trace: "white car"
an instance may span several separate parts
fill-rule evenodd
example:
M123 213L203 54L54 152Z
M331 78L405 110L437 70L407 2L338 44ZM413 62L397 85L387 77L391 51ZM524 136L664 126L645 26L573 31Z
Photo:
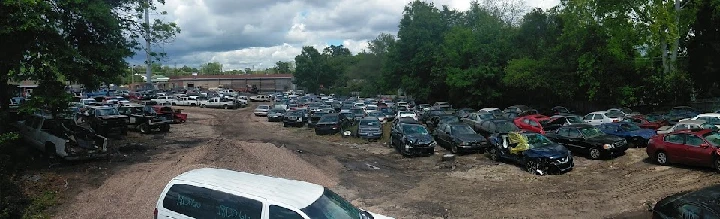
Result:
M361 109L365 110L367 106L363 103L355 103L353 106L353 108L363 108Z
M706 123L706 121L702 120L682 120L684 121L679 121L679 122L672 126L665 126L661 127L657 130L657 134L667 134L673 132L682 130L695 129L703 129L712 128L712 125Z
M413 118L414 120L418 120L418 117L416 113L411 111L400 111L398 112L397 113L396 118Z
M154 213L154 218L174 218L178 219L201 218L257 218L261 219L282 218L365 218L388 219L389 217L359 209L329 189L319 185L306 182L253 174L222 169L202 168L186 172L170 180L159 196Z
M378 106L376 105L367 105L365 109L365 112L368 113L373 112L378 110Z
M270 109L270 106L268 105L259 105L254 111L254 115L257 116L267 116Z
M605 123L609 123L618 122L622 120L622 114L616 113L618 114L614 114L610 112L604 111L598 111L590 113L583 117L583 120L588 123L595 126L598 125Z
M719 128L720 128L720 113L703 113L705 114L700 114L692 118L684 119L683 119L679 121L694 120L703 120L708 123L714 125Z

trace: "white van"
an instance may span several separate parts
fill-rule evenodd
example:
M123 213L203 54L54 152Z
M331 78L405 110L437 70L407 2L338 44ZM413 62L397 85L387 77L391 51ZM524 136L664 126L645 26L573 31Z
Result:
M359 209L330 190L322 186L306 182L272 177L222 169L203 168L186 172L172 179L167 185L159 197L154 214L156 218L257 218L261 219L284 218L311 218L315 219L346 218L356 218L363 219L367 218L384 219L388 217Z

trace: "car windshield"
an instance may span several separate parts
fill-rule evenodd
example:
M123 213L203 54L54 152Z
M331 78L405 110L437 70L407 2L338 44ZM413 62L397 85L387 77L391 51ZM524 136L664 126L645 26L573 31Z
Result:
M368 116L375 117L381 117L384 115L380 112L375 111L375 112L368 113Z
M256 108L258 109L269 109L269 106L267 105L261 105Z
M333 115L326 115L321 118L319 122L328 123L333 123L338 122L338 117Z
M353 109L350 111L354 114L362 114L364 113L363 109Z
M400 116L402 117L403 116L414 116L414 113L412 112L400 112Z
M495 119L495 116L492 114L486 113L481 114L477 115L479 116L481 120L488 120Z
M363 214L363 212L341 197L325 187L323 194L314 202L300 211L304 212L309 218L324 219L334 219L338 218L357 219L361 218L361 214Z
M570 113L568 109L563 107L556 107L555 110L560 113Z
M587 127L585 128L581 128L579 129L580 131L585 137L590 138L596 137L602 135L604 133L597 128L595 127Z
M648 121L651 122L657 122L665 119L663 117L662 115L648 115L644 118Z
M640 127L634 124L630 123L625 123L620 125L623 130L630 131L636 131L641 129Z
M96 111L96 115L99 116L120 115L117 109L111 108L105 108L103 109L97 109Z
M428 134L428 132L423 126L419 125L404 125L403 128L404 133L407 134Z
M464 125L459 125L455 126L451 126L451 133L454 134L458 135L471 134L476 134L476 133L470 126Z
M716 132L718 131L712 131L714 132L710 132L702 136L708 141L708 142L714 146L720 146L720 133Z
M623 113L619 111L613 111L611 112L604 113L606 114L604 115L610 118L618 118L623 117Z
M283 113L286 111L283 109L273 109L269 111L272 113Z
M585 122L580 117L576 116L568 116L566 117L565 117L568 122L572 124L583 123Z
M359 125L362 126L368 126L379 127L380 125L379 121L375 120L361 120Z
M527 138L530 148L536 148L548 146L553 144L554 143L542 135L536 134L528 134L524 136Z

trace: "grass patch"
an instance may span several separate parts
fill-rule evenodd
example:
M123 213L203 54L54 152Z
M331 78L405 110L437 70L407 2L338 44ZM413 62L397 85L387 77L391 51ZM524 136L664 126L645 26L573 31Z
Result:
M22 218L25 219L42 219L51 218L47 211L50 207L55 206L58 202L58 196L56 192L52 191L45 191L35 197L33 197L32 202L25 210L24 214Z

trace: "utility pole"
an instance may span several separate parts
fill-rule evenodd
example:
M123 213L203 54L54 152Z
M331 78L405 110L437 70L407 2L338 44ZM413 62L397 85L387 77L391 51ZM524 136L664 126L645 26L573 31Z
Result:
M150 32L149 11L150 0L146 0L146 4L144 9L145 29L146 52L146 83L147 89L153 89L152 79L151 64L151 59L150 55L151 49L150 44L151 46L150 37Z

